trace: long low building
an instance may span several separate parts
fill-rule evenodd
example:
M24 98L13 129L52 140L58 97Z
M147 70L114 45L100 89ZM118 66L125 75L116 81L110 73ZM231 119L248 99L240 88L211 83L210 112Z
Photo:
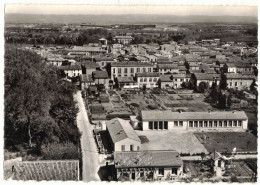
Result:
M169 110L163 111L155 110L150 111L141 111L141 120L142 130L171 130L184 129L188 130L209 129L241 129L246 130L248 127L248 117L244 111L234 111L202 112L173 112Z
M123 152L114 152L114 158L116 173L116 179L119 181L127 181L131 180L136 181L134 180L149 181L160 180L165 181L170 180L174 180L176 181L182 177L183 171L183 162L178 152L169 150L170 151L163 150L155 151L145 151Z

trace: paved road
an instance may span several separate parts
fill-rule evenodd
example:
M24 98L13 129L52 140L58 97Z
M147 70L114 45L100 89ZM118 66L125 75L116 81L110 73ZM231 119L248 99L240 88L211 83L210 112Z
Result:
M83 157L82 177L84 182L95 181L99 181L100 179L98 175L99 165L99 161L98 154L95 141L93 137L92 131L93 127L92 126L89 122L89 119L86 111L81 93L79 90L75 96L76 101L77 99L77 104L79 108L79 112L77 116L77 124L79 129L82 134L81 139L81 145Z

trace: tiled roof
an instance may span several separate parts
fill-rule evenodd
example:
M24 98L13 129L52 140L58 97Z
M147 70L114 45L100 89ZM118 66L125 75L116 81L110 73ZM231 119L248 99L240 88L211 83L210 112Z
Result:
M227 73L226 75L227 79L254 79L254 76L250 75L244 75L237 73Z
M135 67L143 67L141 66L146 67L153 67L153 65L147 62L138 62L131 61L127 62L123 62L111 63L111 67L132 67L130 66Z
M76 51L89 52L89 51L91 52L95 51L93 52L107 52L100 47L96 47L86 46L74 46L72 49L72 51Z
M63 70L81 70L81 67L78 65L67 65L65 66L58 66L58 69Z
M133 37L131 36L116 36L113 38L120 39L133 39Z
M86 68L91 68L95 69L99 67L100 67L97 63L90 61L83 61L85 62L80 62L78 63Z
M158 64L158 68L161 69L178 69L178 65L174 64Z
M220 75L218 74L213 74L215 75L203 73L194 73L195 76L197 80L215 80L215 78L220 78Z
M142 116L142 120L188 120L234 120L233 119L247 120L248 118L244 111L233 111L235 112L230 111L206 112L173 112L169 110L163 111L155 110L151 110L153 111L142 111L141 114Z
M171 82L174 80L171 79L171 75L161 75L160 78L161 82Z
M151 73L145 72L147 73L137 73L137 77L159 77L159 73Z
M121 83L134 83L135 82L133 78L134 77L117 77L118 82Z
M115 167L118 168L141 167L179 167L183 165L183 163L180 156L178 152L174 151L161 150L159 151L154 150L152 151L141 151L121 152L115 152L114 155Z
M96 79L107 79L108 78L108 74L107 71L93 71L92 75L93 73L93 78Z
M113 142L114 143L118 142L127 138L141 142L140 138L138 136L128 121L119 118L115 118L111 120L106 122L106 125Z
M92 79L92 75L82 74L80 77L80 81L83 82L94 82L93 77Z

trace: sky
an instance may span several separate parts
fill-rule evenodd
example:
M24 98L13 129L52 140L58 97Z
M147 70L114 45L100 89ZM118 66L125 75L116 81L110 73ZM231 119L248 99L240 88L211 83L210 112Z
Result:
M257 6L169 6L165 6L165 4L154 4L158 6L147 6L149 5L144 6L132 4L131 6L110 4L111 5L100 5L98 4L94 5L72 4L67 5L61 4L5 4L5 13L15 13L38 14L116 14L150 14L173 15L185 16L188 15L200 15L219 16L223 15L240 16L251 16L258 17L258 11Z

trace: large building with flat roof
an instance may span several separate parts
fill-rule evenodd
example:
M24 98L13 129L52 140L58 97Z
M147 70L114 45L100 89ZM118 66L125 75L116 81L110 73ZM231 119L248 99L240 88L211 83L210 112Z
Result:
M221 130L232 129L232 130L236 129L245 130L248 128L248 117L244 111L236 111L210 112L212 111L206 112L173 112L169 110L163 111L155 110L157 111L151 110L153 111L141 111L141 120L142 130L176 130L180 129L185 130Z

